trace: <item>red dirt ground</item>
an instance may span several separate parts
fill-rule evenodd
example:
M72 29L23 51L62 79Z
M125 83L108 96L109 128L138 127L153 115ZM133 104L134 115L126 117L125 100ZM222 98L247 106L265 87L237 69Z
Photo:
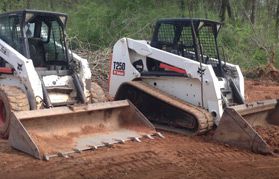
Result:
M272 81L266 81L246 80L245 83L245 87L246 101L249 102L257 100L272 99L276 98L279 99L279 83Z
M89 151L73 155L67 159L58 157L47 161L36 160L29 156L10 148L6 140L0 140L0 156L1 160L0 167L0 178L92 178L279 178L279 157L256 154L246 151L207 141L205 136L188 137L177 134L162 132L165 136L165 139L156 138L156 140L144 139L141 143L133 142L128 142L125 144L119 144L115 145L111 148L105 148L94 151ZM246 82L247 101L251 101L259 99L279 98L279 83L252 81L250 80Z

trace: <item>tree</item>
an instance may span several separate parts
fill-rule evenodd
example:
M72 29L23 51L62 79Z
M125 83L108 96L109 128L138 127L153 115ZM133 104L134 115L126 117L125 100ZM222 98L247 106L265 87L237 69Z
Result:
M256 20L255 21L256 17L256 13L257 5L257 0L252 0L251 14L250 17L251 23L254 24Z
M278 40L279 38L279 0L277 0L276 16L276 34Z
M186 16L184 15L185 9L185 4L184 0L179 0L179 5L181 12L181 17L182 17Z
M233 15L231 6L230 1L231 0L222 0L221 5L220 13L219 16L221 20L221 22L224 22L226 18L226 11L227 13L229 18L233 19Z
M30 6L31 1L30 3L31 0L26 0L26 8L30 9L31 5Z

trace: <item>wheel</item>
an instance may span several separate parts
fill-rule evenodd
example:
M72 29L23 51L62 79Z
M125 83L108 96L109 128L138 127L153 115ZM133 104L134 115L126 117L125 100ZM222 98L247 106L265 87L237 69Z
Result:
M105 93L101 87L95 82L92 82L91 85L91 89L90 93L91 97L91 102L93 103L100 102L104 102L109 100L106 97Z
M18 87L12 86L3 86L1 87L0 88L0 137L6 139L7 139L9 135L10 119L13 110L14 111L25 111L30 109L29 107L29 103L25 93L20 89Z

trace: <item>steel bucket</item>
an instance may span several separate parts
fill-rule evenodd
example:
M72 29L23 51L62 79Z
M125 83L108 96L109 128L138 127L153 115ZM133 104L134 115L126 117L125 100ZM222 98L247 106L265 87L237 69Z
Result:
M248 149L256 153L271 154L275 152L278 153L279 141L278 142L279 130L279 100L273 99L271 100L259 101L247 104L240 105L232 107L226 108L220 121L220 123L215 132L213 138L216 140L230 145Z
M70 153L76 152L80 152L84 150L95 149L99 147L121 142L128 140L137 139L144 136L150 136L156 133L156 132L152 124L136 109L133 104L126 100L121 101L89 104L82 106L58 107L54 108L30 111L14 112L11 119L11 125L9 139L9 143L14 148L29 154L39 159L44 158L48 160L50 157L57 156L66 156Z

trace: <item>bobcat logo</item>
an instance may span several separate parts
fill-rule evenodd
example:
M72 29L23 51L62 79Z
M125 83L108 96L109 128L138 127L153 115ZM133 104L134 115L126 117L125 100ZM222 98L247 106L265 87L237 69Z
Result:
M4 46L0 44L0 52L1 52L5 55L7 56L7 50Z
M22 71L22 68L23 64L19 64L19 62L17 68L19 71Z

